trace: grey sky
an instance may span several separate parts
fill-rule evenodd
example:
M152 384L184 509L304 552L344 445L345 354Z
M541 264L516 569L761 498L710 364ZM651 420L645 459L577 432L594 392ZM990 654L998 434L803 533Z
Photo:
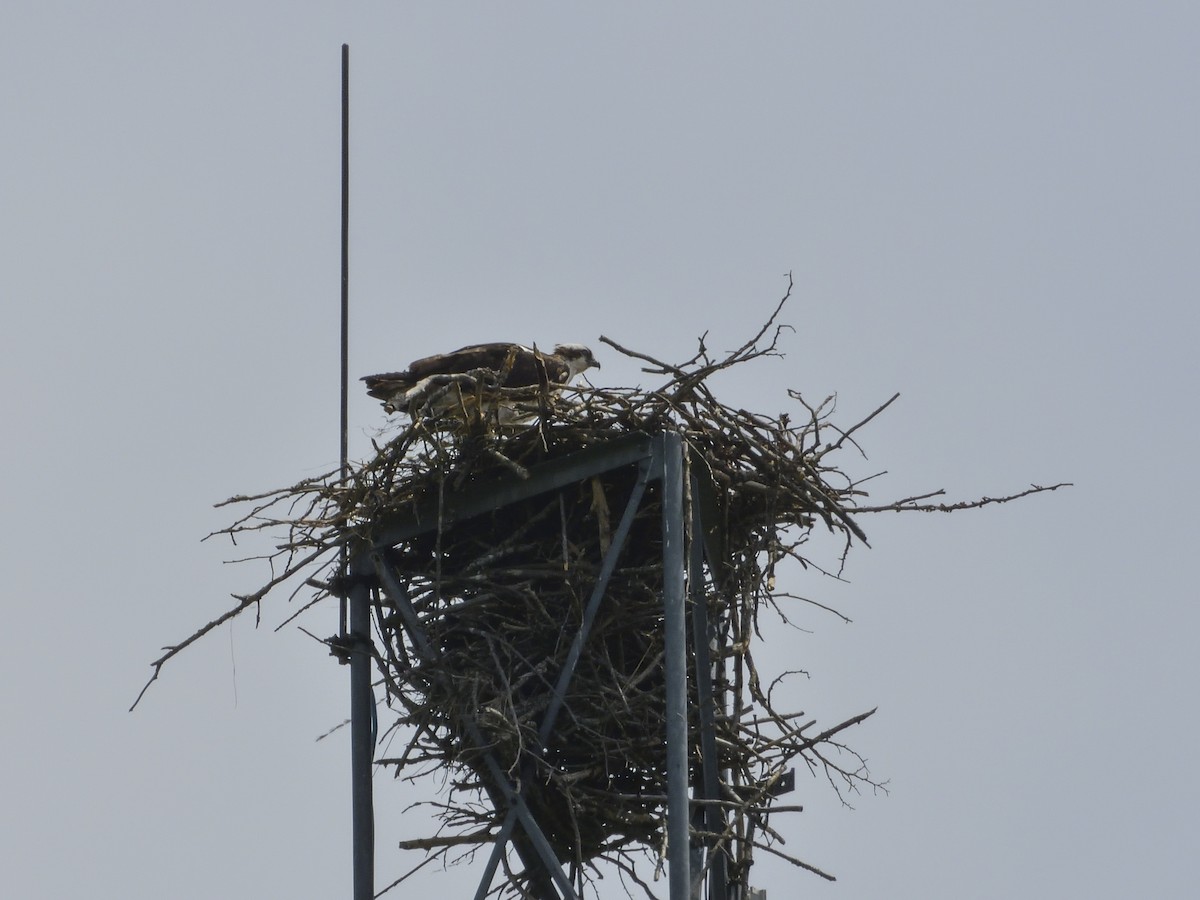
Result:
M1200 287L1200 6L1172 2L624 4L47 3L0 12L1 363L6 390L2 529L9 615L0 678L5 716L0 857L11 897L335 897L350 891L347 736L313 742L347 713L347 673L297 630L271 631L292 610L269 603L257 632L249 620L221 630L171 664L134 715L125 713L158 650L219 613L261 573L221 563L231 549L198 541L229 518L210 504L234 493L286 484L337 464L338 65L343 40L353 52L352 372L357 376L479 339L597 342L600 333L665 358L686 358L703 330L717 349L736 344L763 320L795 273L787 355L725 385L730 399L771 414L787 407L786 386L817 400L836 390L843 422L856 420L898 390L903 398L862 436L879 499L942 486L955 498L1068 479L1075 489L984 512L864 520L874 548L851 555L847 585L795 570L789 585L851 615L854 625L800 610L804 632L775 631L770 652L813 673L795 704L828 719L881 708L852 738L893 792L841 809L824 783L801 776L795 798L807 811L781 823L790 851L840 877L836 885L763 861L753 880L779 898L1191 897L1200 838L1195 752L1197 479L1197 294ZM386 780L378 784L380 884L416 862L389 848L424 828L401 813L415 793ZM475 881L462 869L424 872L402 896L463 895ZM354 395L352 451L361 456L384 415L368 397ZM603 384L638 383L636 367L605 355ZM305 626L332 634L335 617L317 611Z

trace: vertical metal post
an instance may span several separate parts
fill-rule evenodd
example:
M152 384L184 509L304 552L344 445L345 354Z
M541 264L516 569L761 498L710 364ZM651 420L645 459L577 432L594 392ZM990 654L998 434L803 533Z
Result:
M691 606L693 660L700 732L699 740L702 763L702 790L696 790L706 801L721 801L719 759L716 737L716 712L717 702L710 645L712 634L708 618L708 609L703 577L705 523L701 511L699 481L693 473L690 478L692 503L690 511L692 542L688 549L688 589ZM728 900L728 846L717 847L711 835L725 832L726 818L720 806L712 803L705 803L698 808L696 818L710 836L705 839L709 853L713 855L709 862L709 900ZM699 896L699 882L693 886L694 895Z
M370 590L365 579L367 568L351 560L351 587L349 592L351 704L352 837L353 843L353 900L371 900L374 896L374 830L372 774L374 747L374 700L371 682L371 613Z
M341 236L340 245L341 267L340 315L340 477L344 483L349 473L348 451L349 285L349 46L343 43L341 58L342 91L341 128ZM347 631L347 598L343 595L340 602L339 634L344 637ZM342 548L339 573L345 579L348 563L346 549Z
M374 900L374 829L372 771L375 739L374 700L371 681L371 601L366 579L371 566L361 559L349 559L348 547L342 546L341 569L343 583L352 585L343 595L340 610L340 632L350 652L353 900ZM348 478L348 396L349 268L348 249L349 227L349 46L343 43L341 57L342 95L341 148L342 152L341 191L341 479Z
M662 435L661 454L663 469L662 492L663 546L667 779L668 785L667 829L670 900L687 900L690 894L687 693L685 590L685 552L683 506L683 474L682 441L679 433L669 432Z

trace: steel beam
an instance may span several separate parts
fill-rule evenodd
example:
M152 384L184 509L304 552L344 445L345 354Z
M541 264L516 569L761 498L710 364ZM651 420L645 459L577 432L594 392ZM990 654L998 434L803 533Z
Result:
M716 736L716 697L710 649L712 631L709 621L703 571L705 547L701 539L705 523L700 508L698 479L693 475L691 479L691 543L688 549L688 582L695 680L700 734L700 748L702 759L702 796L705 801L720 801L720 768ZM708 863L709 900L728 900L728 852L725 846L716 846L715 838L709 837L704 840L710 856ZM722 834L725 828L726 817L722 807L716 803L707 803L698 807L703 830L711 834Z
M524 850L518 846L518 851L527 870L534 871L539 860L565 900L578 900L569 880L563 872L559 860L522 797L514 788L492 752L485 749L488 745L476 722L467 715L460 719L468 738L479 750L496 790L501 793L506 804L514 811L528 838L531 848ZM373 552L371 556L375 570L384 590L403 618L413 640L416 651L425 661L436 662L438 651L429 641L408 596L407 591L380 552ZM553 889L547 884L546 889L552 893ZM557 897L551 893L543 895Z
M538 733L544 746L549 739L567 687L648 481L661 479L666 709L668 882L670 900L688 900L692 896L690 848L688 708L688 579L693 593L692 620L703 764L702 799L719 799L719 764L716 751L714 691L709 650L710 635L703 585L703 562L706 555L711 571L727 563L719 557L722 540L715 511L715 484L691 482L693 543L689 552L685 535L683 442L680 434L671 432L655 436L633 435L530 467L525 478L508 473L468 484L467 488L417 503L415 510L387 522L366 551L375 573L403 619L417 654L428 661L437 657L399 579L386 558L387 547L496 509L634 463L642 463L638 478L606 557ZM517 790L489 750L482 757L499 796L509 807L477 896L486 896L505 844L517 822L529 840L515 846L527 871L534 873L540 864L555 884L535 888L541 896L573 899L577 896L548 840ZM709 899L718 900L729 898L726 851L709 847L718 855L709 862ZM716 805L702 805L705 831L723 831L724 816ZM487 746L473 719L462 720L468 739L480 748Z
M353 900L371 900L374 896L374 826L372 772L374 760L375 714L371 677L372 659L370 629L371 625L370 590L363 578L353 578L349 594L349 642L351 697L351 741ZM358 567L352 562L352 576Z
M683 453L681 436L673 431L660 435L659 456L662 467L663 580L665 663L667 782L668 786L667 828L670 900L688 900L690 893L690 879L687 689L687 652L685 602L685 548L683 502Z
M644 459L639 469L639 474L609 548L602 561L601 568L579 627L555 685L554 693L539 727L539 746L536 751L539 755L544 751L565 699L566 690L573 675L586 640L632 525L651 474L650 459ZM510 809L496 838L474 899L483 900L489 890L501 857L515 823L515 810ZM522 793L529 773L523 771L521 781Z
M392 520L384 519L373 543L376 548L390 547L419 535L446 528L455 523L509 504L572 484L585 478L641 461L650 455L651 438L641 434L632 434L618 439L528 467L528 477L520 478L508 472L470 482L464 489L447 493L440 498L436 493L415 502L415 513L407 505L405 513Z

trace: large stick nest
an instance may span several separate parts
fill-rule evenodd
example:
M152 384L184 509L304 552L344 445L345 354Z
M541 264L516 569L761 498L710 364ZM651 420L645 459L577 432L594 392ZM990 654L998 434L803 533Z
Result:
M405 539L387 550L387 561L406 588L423 633L414 634L385 592L376 592L374 651L396 750L379 762L407 779L442 772L451 786L433 806L442 823L436 834L403 844L435 856L490 843L506 813L486 753L519 786L559 857L582 883L606 861L651 893L634 863L643 852L662 859L666 803L662 527L659 483L649 482L549 741L543 747L537 733L604 558L637 479L636 466L627 466ZM261 529L285 535L272 553L270 581L154 662L154 681L166 660L211 629L261 601L289 579L316 591L300 612L337 592L340 547L372 542L385 528L499 477L521 481L537 464L601 445L674 430L684 437L687 469L710 503L688 490L686 504L700 503L710 564L689 595L704 604L709 623L724 826L694 824L697 837L730 860L732 878L743 882L754 848L764 849L825 877L831 877L783 850L763 816L772 805L781 778L798 765L825 776L839 793L875 786L862 758L841 743L840 732L868 717L873 709L824 728L798 711L779 707L781 677L764 684L754 663L761 614L786 602L776 591L775 570L787 558L818 570L839 569L850 546L867 539L855 516L885 510L953 510L1001 502L1054 487L949 505L931 502L939 491L871 507L863 488L831 461L894 397L857 425L841 430L829 421L833 400L812 406L793 390L791 414L764 415L726 405L713 394L713 375L779 353L781 303L761 330L737 350L715 359L704 345L684 364L669 364L601 338L616 351L639 360L665 383L655 389L568 388L555 395L539 389L504 394L505 402L526 405L535 420L527 426L501 429L486 412L497 399L484 378L473 396L468 389L457 415L431 420L419 410L364 463L280 490L228 500L251 507L222 533L236 539ZM806 541L818 529L839 537L843 550L822 567L805 556ZM689 730L692 785L701 785L699 700L693 676ZM512 870L500 891L520 892L531 873Z

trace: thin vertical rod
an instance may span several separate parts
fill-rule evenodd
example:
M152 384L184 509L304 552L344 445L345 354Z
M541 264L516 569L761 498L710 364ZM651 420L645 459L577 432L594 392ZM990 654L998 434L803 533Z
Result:
M667 779L668 794L667 821L670 900L689 900L690 890L686 634L685 597L685 551L683 505L683 467L681 435L669 432L662 435L662 458L663 470L662 493L663 543Z
M349 51L348 44L343 44L341 56L342 93L341 122L341 236L340 245L341 267L340 307L340 478L344 482L348 475L348 460L349 300ZM343 595L340 605L339 635L345 636L347 629L347 601ZM343 544L339 568L343 579L347 573L347 551Z
M371 682L370 591L363 577L366 573L364 565L355 566L349 561L347 548L343 544L341 560L342 574L354 576L348 599L351 699L352 862L353 900L371 900L374 896L374 828L372 770L374 751L374 700ZM341 266L340 474L343 480L348 476L348 360L349 338L349 45L343 43L341 57L342 79ZM340 613L341 634L346 635L347 601L343 599Z

